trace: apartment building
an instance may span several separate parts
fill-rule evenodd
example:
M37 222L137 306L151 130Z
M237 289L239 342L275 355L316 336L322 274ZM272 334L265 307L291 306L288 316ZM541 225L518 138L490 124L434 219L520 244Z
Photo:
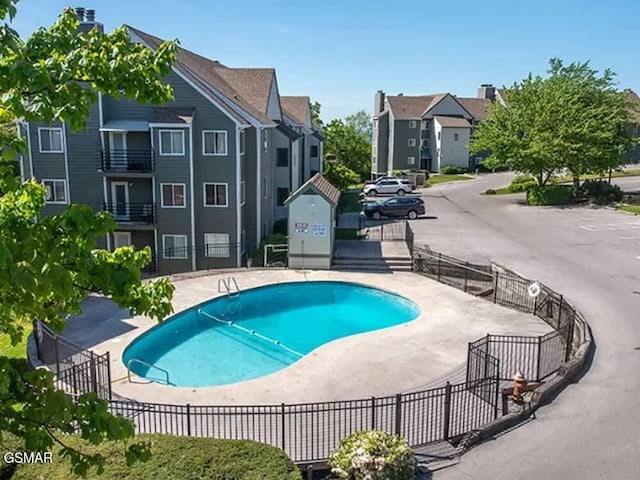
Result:
M92 109L85 130L73 133L63 122L50 125L22 124L20 128L30 147L21 164L24 178L34 177L43 182L48 192L44 214L60 213L69 203L84 203L113 214L118 224L117 230L102 240L102 247L110 249L125 245L151 248L155 258L151 270L162 273L241 266L263 238L271 233L274 221L287 215L281 204L291 191L315 173L312 164L321 170L321 162L311 154L322 151L321 133L305 118L298 118L298 110L310 109L308 97L295 97L298 107L288 114L283 110L275 70L271 68L232 68L180 47L177 60L166 80L174 89L174 100L164 105L149 105L101 94ZM161 39L127 25L132 40L154 50L162 43ZM92 10L76 9L82 23L80 29L103 28Z
M477 98L463 98L447 93L417 96L406 96L402 94L388 96L382 90L375 93L374 101L372 156L372 176L389 175L394 169L415 170L422 169L437 173L444 165L452 165L466 168L472 167L482 161L484 155L471 156L467 147L475 127L488 116L488 108L492 100L498 99L499 93L493 85L480 85Z

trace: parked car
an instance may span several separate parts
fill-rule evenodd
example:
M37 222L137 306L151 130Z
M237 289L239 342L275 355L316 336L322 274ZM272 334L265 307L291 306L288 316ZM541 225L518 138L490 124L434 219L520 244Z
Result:
M425 214L425 208L424 201L418 197L394 197L384 200L378 202L365 204L363 208L363 212L366 217L375 219L379 219L384 216L389 217L406 217L414 219L421 215Z
M384 179L386 180L381 180L373 184L364 185L363 192L368 196L375 196L379 194L392 194L403 195L411 192L413 188L410 182L397 179Z
M411 185L411 181L405 178L394 176L384 176L378 178L374 180L367 180L363 183L366 185L372 184L376 184L385 180L399 180L404 183Z

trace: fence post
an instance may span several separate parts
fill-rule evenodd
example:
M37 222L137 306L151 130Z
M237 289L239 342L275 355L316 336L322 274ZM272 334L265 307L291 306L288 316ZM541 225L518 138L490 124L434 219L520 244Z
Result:
M286 418L285 415L285 403L282 403L281 406L281 448L284 452L285 450L285 436L286 438L285 431Z
M499 271L497 271L495 272L494 289L494 303L497 303L497 297L498 285L498 281Z
M465 264L465 276L464 291L466 294L467 290L469 273L469 263L468 260Z
M191 431L190 412L190 405L188 402L186 405L187 426L187 435L190 436L191 436Z
M395 419L395 434L397 435L401 435L402 408L401 403L402 396L400 393L396 394L396 399L395 404L396 402Z
M90 359L90 373L91 387L93 392L97 394L98 394L97 382L96 367L96 358L95 354L91 354Z
M534 298L533 312L532 312L534 316L536 314L537 310L538 297L537 294Z
M471 358L472 344L470 341L468 344L467 362L466 371L466 383L468 384L470 381L470 366L472 365ZM475 362L474 360L473 365L475 368Z
M38 320L33 320L33 333L36 349L37 356L38 360L42 361L40 350L40 345L38 331Z
M567 363L570 359L573 340L573 332L575 320L575 316L574 318L569 324L567 328L566 347L565 360Z
M438 274L437 281L440 282L441 276L441 271L442 255L443 254L439 253L438 262Z
M487 334L485 338L486 338L486 348L484 352L484 366L483 379L487 379L488 377L489 363L489 352L491 339L490 338L490 334Z
M372 395L371 400L371 430L375 430L376 428L376 397Z
M500 359L496 357L496 365L495 388L495 405L494 418L498 419L499 411L500 388Z
M563 302L563 296L562 294L560 295L559 306L558 319L557 323L558 331L561 327L562 310Z
M108 350L106 354L107 364L107 378L108 386L107 384L108 390L108 400L112 400L112 395L111 374L110 357L110 353Z
M540 373L541 361L541 352L542 340L542 336L537 336L538 342L537 360L536 367L536 381L538 381L539 382L541 377Z
M56 375L59 374L60 370L59 359L59 347L58 334L55 334L54 339L54 351L55 355L56 371Z
M444 409L444 413L443 438L446 442L449 438L450 430L451 402L451 384L447 381L445 386Z

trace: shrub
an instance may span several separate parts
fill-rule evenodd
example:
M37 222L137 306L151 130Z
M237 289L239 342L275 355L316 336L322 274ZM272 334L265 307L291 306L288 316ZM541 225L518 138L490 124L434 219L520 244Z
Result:
M416 460L413 452L402 437L389 435L385 432L373 430L357 432L340 441L338 448L330 456L329 463L334 474L341 478L351 480L412 480L415 474Z
M449 175L454 174L463 174L467 172L467 168L450 165L445 165L440 169L440 173Z
M288 456L279 448L253 441L187 437L179 437L167 435L137 435L136 440L151 442L152 458L146 462L139 462L128 468L121 443L105 442L96 446L81 441L75 436L64 437L64 441L71 446L93 454L99 453L106 459L105 472L101 475L96 475L94 469L87 478L99 480L110 480L128 478L141 480L183 479L242 480L252 479L271 480L301 480L301 473ZM44 464L21 464L13 476L13 480L24 480L29 479L66 480L73 477L70 473L70 464L62 459L55 449L52 463Z
M263 266L264 260L264 246L268 244L287 244L287 239L286 235L279 233L274 233L264 238L261 243L259 249L255 251L252 255L252 266ZM286 251L276 254L283 257L282 259L279 258L277 259L286 262Z
M528 175L516 175L512 181L511 183L512 185L533 182L531 181L535 182L535 180L532 176Z
M485 194L490 195L495 195L497 193L495 189L487 189L485 192Z
M537 186L537 185L527 190L527 203L530 205L566 205L573 196L574 191L572 185L553 185Z
M579 193L587 197L596 203L601 205L605 205L622 201L624 194L622 190L618 185L613 185L601 180L587 180L582 185Z
M273 229L273 233L276 234L281 234L286 236L288 233L288 218L283 218L274 222Z

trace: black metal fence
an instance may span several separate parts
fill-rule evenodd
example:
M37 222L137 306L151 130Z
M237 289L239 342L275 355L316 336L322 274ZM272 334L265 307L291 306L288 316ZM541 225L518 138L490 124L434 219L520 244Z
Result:
M116 150L118 149L104 150L100 149L98 152L98 159L99 167L102 171L109 172L149 173L154 171L154 159L153 150L149 149L136 149Z
M401 241L405 240L409 227L407 219L403 218L383 218L376 220L370 219L363 215L354 214L352 215L342 215L338 216L337 225L337 229L358 229L358 239L365 241Z
M105 203L102 205L102 209L112 214L117 222L122 223L156 224L156 208L154 203L129 203L123 202L121 203Z
M101 398L107 400L111 398L111 387L110 356L109 352L99 355L73 343L58 334L41 322L34 321L34 337L39 360L56 375L56 386L68 393L74 395L81 395L85 393L94 392Z
M34 322L39 358L56 372L58 385L71 393L97 392L102 398L108 399L111 412L133 421L138 432L255 440L281 447L295 462L302 463L324 461L343 437L360 430L377 429L404 436L411 447L415 447L438 441L454 439L488 424L499 415L499 389L501 380L511 379L515 371L519 370L529 379L541 380L557 370L570 355L572 347L580 345L585 339L586 331L584 319L559 295L541 284L539 296L532 298L528 291L529 281L507 270L465 262L413 246L414 271L498 303L537 315L555 329L546 335L538 337L488 335L469 345L465 382L410 393L356 400L293 404L242 406L178 405L140 402L113 398L110 386L109 354L97 355L67 341L40 323ZM413 243L413 234L405 235ZM575 330L574 324L579 324L583 327Z

